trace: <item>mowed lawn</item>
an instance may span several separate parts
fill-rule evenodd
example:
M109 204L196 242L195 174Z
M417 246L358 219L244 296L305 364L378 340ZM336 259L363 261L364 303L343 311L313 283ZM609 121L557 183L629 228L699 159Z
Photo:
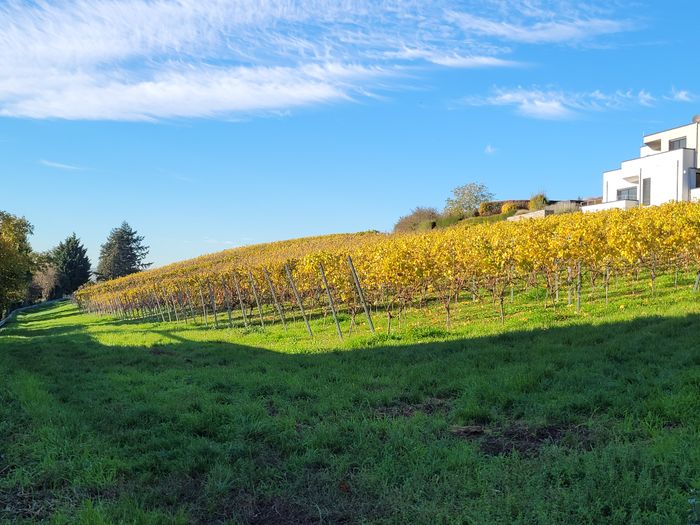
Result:
M363 523L418 524L693 524L699 518L691 501L700 482L700 299L685 283L676 290L667 282L654 299L648 291L614 298L609 305L585 302L580 316L571 308L543 309L541 302L512 308L503 326L489 304L462 304L452 331L445 333L439 311L416 327L407 321L396 334L369 336L361 325L354 336L338 343L329 320L314 319L315 341L307 340L302 323L258 330L196 328L185 324L123 321L82 314L68 303L23 315L0 335L0 523L257 524Z

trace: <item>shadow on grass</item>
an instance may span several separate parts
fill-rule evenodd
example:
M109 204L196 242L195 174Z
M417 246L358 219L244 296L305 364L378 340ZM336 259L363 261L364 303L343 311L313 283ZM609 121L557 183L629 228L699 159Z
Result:
M680 317L648 317L626 322L509 332L501 335L449 341L373 338L372 347L313 354L287 354L234 343L189 341L172 330L156 331L170 341L146 346L105 346L71 324L32 331L31 324L13 329L11 335L32 335L28 340L7 340L0 353L6 404L0 442L0 520L49 518L60 503L72 516L86 499L94 500L108 519L170 524L180 512L184 523L384 523L497 522L678 523L687 517L686 497L700 470L700 446L691 438L700 428L696 406L700 358L696 333L700 315Z

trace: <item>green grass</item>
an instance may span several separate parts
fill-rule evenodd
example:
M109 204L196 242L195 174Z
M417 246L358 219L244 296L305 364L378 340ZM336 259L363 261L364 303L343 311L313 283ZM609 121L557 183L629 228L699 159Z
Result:
M504 221L508 218L515 215L516 211L505 213L501 213L492 215L473 217L467 218L460 220L457 224L464 226L473 226L479 224L491 224Z
M513 211L508 213L501 213L487 216L469 217L464 218L459 215L443 215L435 220L428 220L420 222L416 227L416 231L421 232L428 231L435 228L442 228L451 227L457 225L461 225L466 227L481 224L491 224L503 221L517 213Z
M688 500L700 483L700 350L699 346L700 298L691 292L687 278L677 290L664 279L655 298L641 282L633 294L615 290L610 302L586 300L581 315L566 306L545 309L535 294L517 294L503 326L489 301L473 303L465 297L456 309L452 331L446 332L441 309L409 313L395 333L371 336L362 323L354 336L339 343L329 319L313 319L314 341L309 340L300 321L282 328L209 330L184 324L123 321L81 314L70 303L22 315L0 334L0 523L103 524L237 523L536 524L694 524ZM374 315L378 330L385 331L385 317Z

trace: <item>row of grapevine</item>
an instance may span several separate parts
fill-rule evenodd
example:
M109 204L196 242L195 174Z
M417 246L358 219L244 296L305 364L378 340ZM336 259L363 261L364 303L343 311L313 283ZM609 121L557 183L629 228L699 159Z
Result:
M580 306L582 282L607 289L612 276L647 275L653 294L658 274L669 269L694 271L700 267L700 204L680 202L625 211L613 210L591 214L580 213L554 216L536 220L457 227L418 234L390 235L371 233L310 238L239 248L85 287L75 297L84 310L131 318L153 318L185 322L194 321L210 326L257 323L263 325L273 317L284 324L289 311L306 320L317 311L347 311L352 317L364 311L371 327L371 311L380 309L390 318L410 306L438 300L443 304L448 327L452 303L465 294L474 298L489 294L503 319L505 298L514 287L543 286L547 297L556 302L562 290Z

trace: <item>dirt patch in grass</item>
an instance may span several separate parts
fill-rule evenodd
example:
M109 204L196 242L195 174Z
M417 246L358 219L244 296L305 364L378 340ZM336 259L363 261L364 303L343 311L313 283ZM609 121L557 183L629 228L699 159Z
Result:
M300 506L280 497L257 497L245 492L233 494L214 509L195 522L199 525L221 525L232 522L253 525L308 525L321 523L320 515L311 515Z
M38 491L30 490L25 490L21 488L13 488L9 489L0 489L0 521L7 520L11 522L14 520L44 520L54 512L57 507L57 503L51 491L45 490Z
M420 403L409 403L397 401L388 405L382 406L376 409L376 414L381 417L387 417L391 418L400 417L410 417L419 412L429 415L439 412L444 412L448 410L450 404L449 400L440 398L429 398Z
M298 506L281 498L274 498L272 499L265 499L257 501L251 513L247 517L247 521L249 525L306 525L317 524L321 522L321 517L308 514L305 510Z
M574 449L590 450L594 443L594 436L590 429L581 426L569 425L556 425L534 426L519 422L506 426L484 426L480 425L458 426L452 427L451 432L455 436L472 441L478 442L482 453L492 456L509 454L515 451L522 456L536 456L544 445L554 444Z

